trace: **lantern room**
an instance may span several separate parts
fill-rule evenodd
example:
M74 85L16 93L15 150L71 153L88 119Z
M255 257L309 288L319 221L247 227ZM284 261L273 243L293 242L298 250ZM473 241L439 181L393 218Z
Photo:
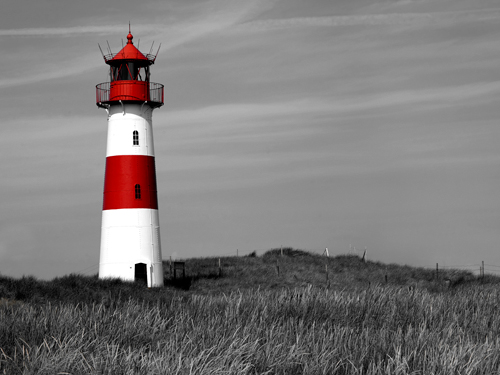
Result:
M110 67L110 82L101 83L96 86L96 102L99 107L106 107L114 103L125 102L146 102L152 107L160 107L163 103L163 85L150 82L150 67L156 59L156 55L148 54L144 55L134 46L132 33L127 34L127 44L116 54L111 53L103 56L105 61Z

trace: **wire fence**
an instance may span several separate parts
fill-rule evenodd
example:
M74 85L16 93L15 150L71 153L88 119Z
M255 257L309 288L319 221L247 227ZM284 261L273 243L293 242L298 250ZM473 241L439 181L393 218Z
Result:
M281 246L273 248L265 248L239 249L235 249L231 251L214 253L205 256L196 256L194 257L217 258L222 257L241 256L245 256L252 255L261 256L265 253L271 250L282 249L291 249L291 246ZM348 251L331 256L342 255L354 255L363 256L367 249L366 247L362 249L357 249L353 247ZM303 247L295 249L298 250L303 251L319 255L324 255L328 248L301 248ZM165 260L172 260L189 259L189 257L185 257L179 256L177 252L170 254L166 254Z
M89 275L93 275L98 273L99 268L99 264L94 264L92 265L79 271L75 272L76 274Z
M487 264L482 261L480 263L443 265L438 263L434 266L427 266L422 268L436 269L436 273L440 270L453 270L468 271L474 274L482 276L486 274L500 274L500 265ZM207 258L241 257L252 256L261 256L270 250L289 249L292 247L286 246L281 246L273 249L266 248L255 249L237 249L221 253L213 254L202 257ZM348 255L352 255L361 257L365 257L367 253L367 248L358 249L354 246L350 245L349 249L344 252L336 252L336 254L331 256ZM301 248L300 250L318 255L330 256L328 248ZM99 264L94 264L77 272L77 274L90 275L98 274ZM187 260L190 258L179 257L177 253L173 253L164 257L163 261L171 261Z
M486 273L491 274L500 274L500 265L486 264L482 261L478 263L445 265L437 263L435 267L430 265L422 267L424 268L440 270L453 270L468 271L477 275L484 276ZM250 255L261 256L265 253L271 250L287 249L291 247L287 246L282 246L272 249L267 248L265 249L234 249L236 250L216 254L212 254L207 258L220 258L236 256L248 256ZM331 256L348 255L353 255L361 257L365 257L367 254L367 247L359 249L354 246L350 245L348 250L344 252L335 252L336 254ZM301 248L300 250L319 255L330 255L328 248ZM176 260L181 259L174 256L169 258L172 260ZM187 258L181 258L185 260Z

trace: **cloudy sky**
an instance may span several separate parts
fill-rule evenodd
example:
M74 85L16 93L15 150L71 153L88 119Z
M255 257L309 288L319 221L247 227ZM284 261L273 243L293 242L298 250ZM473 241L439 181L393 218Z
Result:
M165 105L153 113L163 259L226 255L289 246L320 252L327 246L333 255L367 247L370 260L427 267L478 264L500 265L500 3L496 0L213 0L124 1L2 0L0 19L0 101L2 162L0 166L0 274L14 276L31 275L46 279L74 272L96 274L98 264L106 137L106 112L95 105L95 84L107 81L107 70L97 44L119 52L131 21L135 45L146 52L162 43L151 80L165 85Z

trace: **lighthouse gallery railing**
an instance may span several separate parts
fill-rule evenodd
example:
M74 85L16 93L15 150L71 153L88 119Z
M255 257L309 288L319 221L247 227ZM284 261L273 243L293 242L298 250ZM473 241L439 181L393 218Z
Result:
M149 82L149 92L145 93L145 99L149 102L156 103L161 106L164 102L164 85L157 83ZM111 82L104 82L96 85L96 104L108 103L117 99L114 97L110 99L111 87ZM129 81L117 81L124 83ZM142 84L146 83L142 82L138 81ZM127 100L127 97L122 99Z

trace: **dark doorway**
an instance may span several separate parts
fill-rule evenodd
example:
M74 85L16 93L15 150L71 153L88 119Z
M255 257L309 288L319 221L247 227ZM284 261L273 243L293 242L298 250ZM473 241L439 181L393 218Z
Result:
M139 282L142 283L147 284L147 268L146 264L142 263L138 263L136 264L135 265L135 276L134 278L135 282Z

